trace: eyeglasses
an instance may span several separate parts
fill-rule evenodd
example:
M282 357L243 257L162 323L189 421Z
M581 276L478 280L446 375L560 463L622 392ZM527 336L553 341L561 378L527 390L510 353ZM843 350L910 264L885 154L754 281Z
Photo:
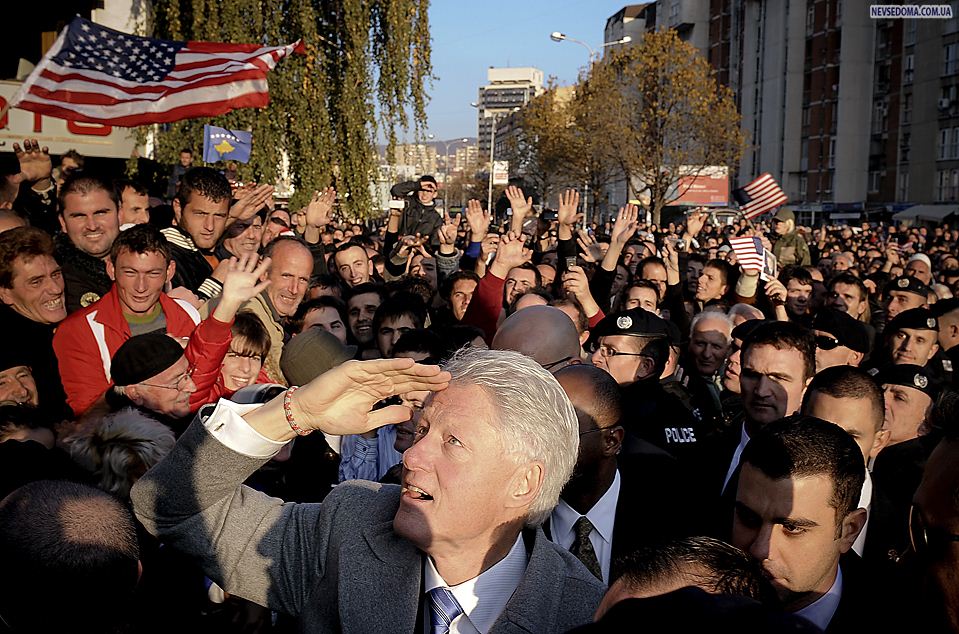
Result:
M825 350L832 350L841 345L842 345L837 338L821 335L815 335L816 347Z
M607 345L603 344L598 346L593 346L593 352L599 352L600 355L605 358L611 358L617 356L647 356L643 353L632 353L619 351Z
M552 371L553 368L561 364L571 361L575 357L567 356L557 361L547 364L543 364L540 366L549 371Z
M171 389L184 392L186 387L191 380L196 368L191 366L184 374L177 378L174 385L163 385L144 382L140 382L139 385L147 386L166 389Z
M959 542L959 535L951 533L945 530L926 526L923 520L920 508L914 504L910 506L909 528L910 542L914 552L920 555L931 551L937 551L954 542Z
M579 436L582 437L593 433L606 431L615 429L621 426L619 425L612 425L607 427L599 427L585 431L579 432Z

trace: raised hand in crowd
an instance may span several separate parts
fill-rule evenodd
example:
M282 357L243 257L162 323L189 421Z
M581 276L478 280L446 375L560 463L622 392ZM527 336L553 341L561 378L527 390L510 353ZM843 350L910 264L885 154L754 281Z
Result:
M586 231L581 229L577 231L577 243L582 251L581 256L587 263L596 263L602 261L604 257L602 250L593 236Z
M512 211L511 226L511 230L517 234L522 233L525 220L533 213L532 204L533 200L532 197L526 198L521 188L512 185L506 188L505 194L510 203Z
M524 237L520 234L510 232L501 236L495 258L489 268L489 272L498 277L505 279L511 269L531 260L532 251L526 247Z
M709 217L709 213L704 208L700 207L688 214L686 220L686 231L684 235L688 242L695 238L701 232Z
M630 204L620 208L613 226L610 238L610 245L602 261L602 267L610 272L615 270L622 252L628 242L636 232L638 227L638 206Z
M568 189L560 195L557 213L558 229L558 240L569 240L573 239L576 225L582 218L583 214L578 212L580 197L578 190Z
M446 213L443 224L438 230L437 235L440 246L439 250L443 255L450 255L456 252L455 244L462 219L462 215L456 215L455 218Z
M229 213L229 217L230 221L245 220L252 218L271 199L275 189L273 185L266 184L260 185L253 184L246 187L238 188L234 194L236 200L230 208Z
M582 307L587 318L591 318L600 311L600 307L591 294L589 287L589 281L583 268L575 265L568 268L562 278L564 291L578 301Z
M47 147L40 147L37 139L25 139L22 147L17 143L13 143L13 151L20 164L20 174L23 181L30 183L35 189L44 189L49 187L52 170L52 161Z
M471 233L470 242L483 242L487 235L491 222L491 214L489 210L484 210L479 200L475 199L470 199L467 204L466 217Z
M780 321L789 321L788 316L786 312L785 305L788 293L786 287L777 279L772 278L767 281L765 287L765 293L770 302L773 306L776 314L776 319Z
M212 314L220 322L229 323L244 304L267 288L270 284L270 280L260 281L263 274L268 271L271 261L269 257L259 260L257 254L247 253L239 259L232 257L224 261L227 265L223 288L217 305Z

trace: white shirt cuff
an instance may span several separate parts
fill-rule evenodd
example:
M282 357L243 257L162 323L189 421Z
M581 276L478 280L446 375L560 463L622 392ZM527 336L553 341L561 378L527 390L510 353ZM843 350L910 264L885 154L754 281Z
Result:
M240 404L221 398L217 403L212 413L203 420L204 425L210 434L226 447L238 453L254 458L272 458L288 443L271 440L260 434L255 430L243 419L244 415L262 406L262 404Z

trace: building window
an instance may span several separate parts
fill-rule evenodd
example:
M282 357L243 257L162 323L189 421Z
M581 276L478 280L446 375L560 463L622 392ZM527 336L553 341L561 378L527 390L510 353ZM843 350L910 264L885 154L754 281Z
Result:
M836 0L835 17L835 27L839 28L841 25L842 6L843 0Z
M947 76L956 74L959 70L959 44L954 43L944 46L944 58L943 75Z
M871 134L884 134L887 130L887 124L888 106L885 101L879 101L874 103L872 126Z
M903 124L907 124L911 123L912 105L912 93L906 93L903 98L902 121Z
M953 169L951 170L941 170L937 171L935 194L936 202L956 201L959 191L959 169Z
M805 174L801 174L799 177L799 197L800 201L805 201L807 192L808 182L808 176Z
M952 159L959 159L959 127L955 127L951 129L950 142L950 146L948 154L948 157Z
M939 132L937 146L937 160L945 160L949 158L949 151L950 129L941 129Z
M806 27L806 35L810 36L814 33L815 13L815 5L813 2L809 2L807 6Z
M800 170L804 171L808 169L808 162L809 142L807 138L801 139L801 147Z
M879 171L870 171L868 178L868 193L878 193L880 188L881 179L882 173Z
M903 170L898 173L898 182L897 201L904 201L908 200L909 178L909 173Z
M908 54L904 56L903 67L903 84L910 84L913 82L914 74L914 54Z
M904 44L907 46L915 45L917 33L918 20L904 20Z
M959 15L957 15L957 2L954 1L950 3L952 6L952 16L954 17L948 19L943 22L943 34L948 34L955 33L959 28Z
M829 145L828 166L831 169L835 167L836 141L836 137L831 137L829 141Z
M900 162L904 163L909 161L911 146L911 135L908 133L903 133L900 145Z
M674 26L679 23L680 15L680 0L670 0L669 15L668 17L670 26Z

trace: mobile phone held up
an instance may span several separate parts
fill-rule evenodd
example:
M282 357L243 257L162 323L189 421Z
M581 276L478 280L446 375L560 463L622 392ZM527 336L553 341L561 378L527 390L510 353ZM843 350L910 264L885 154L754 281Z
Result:
M392 199L389 202L389 209L403 210L405 207L405 201Z

